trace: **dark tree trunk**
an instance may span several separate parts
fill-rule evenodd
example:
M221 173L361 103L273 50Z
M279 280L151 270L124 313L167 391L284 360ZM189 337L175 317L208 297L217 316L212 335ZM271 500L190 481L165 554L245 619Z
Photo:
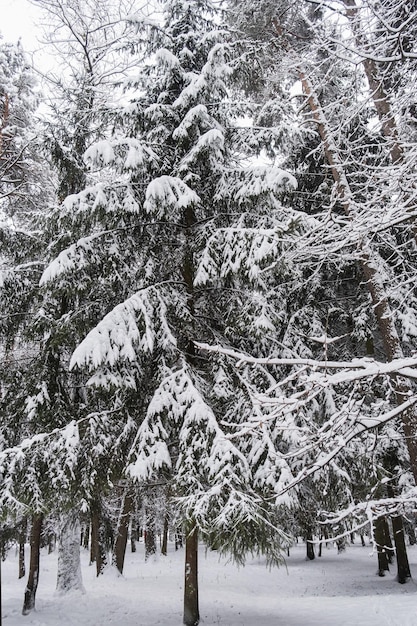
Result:
M129 524L133 505L133 496L126 490L123 497L121 510L118 523L118 530L116 540L113 549L113 562L116 566L121 575L123 571L126 550L128 535Z
M406 547L404 530L402 518L399 515L392 518L392 523L397 561L397 581L402 584L406 583L411 578L411 574Z
M309 560L314 560L315 558L314 546L313 541L313 535L311 530L310 527L307 531L306 536L306 558Z
M145 532L145 562L151 557L156 554L157 548L156 543L156 539L155 530L154 526L149 526Z
M386 518L382 518L381 521L382 526L384 535L384 549L387 555L388 563L390 564L394 563L395 551L393 547L389 528L388 520Z
M338 554L342 553L346 551L346 542L344 536L336 541L337 549Z
M155 509L154 502L152 496L149 496L149 502L145 504L146 525L145 538L145 562L151 557L156 554L157 550L156 539L156 530Z
M35 600L39 577L40 551L41 535L42 529L43 517L41 514L33 515L32 522L32 526L30 540L30 563L28 579L24 596L24 602L22 612L23 616L29 614L35 607Z
M97 576L100 576L103 572L107 563L107 557L105 545L105 529L101 517L100 511L98 506L95 506L91 513L91 562L96 562L96 568Z
M163 535L161 551L161 554L165 556L167 555L168 539L169 519L168 513L166 513L164 520Z
M197 626L200 620L198 594L198 531L192 520L186 525L185 562L184 597L184 607L183 624L186 626Z
M385 576L385 572L389 570L389 566L387 553L385 549L385 539L386 539L384 526L385 522L384 518L378 518L374 523L374 538L376 543L378 559L378 575L381 577Z
M181 529L177 528L175 534L175 550L179 550L178 549L183 547L183 534Z
M132 522L131 531L131 552L134 553L136 552L136 548L137 532L134 524Z
M25 547L27 531L27 519L24 519L21 524L19 535L19 579L23 578L26 572L25 569Z

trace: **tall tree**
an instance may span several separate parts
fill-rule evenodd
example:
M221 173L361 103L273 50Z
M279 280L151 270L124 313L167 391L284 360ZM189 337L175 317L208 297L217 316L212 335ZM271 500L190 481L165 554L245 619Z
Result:
M129 85L138 95L118 116L114 137L92 145L85 153L93 168L104 168L100 182L66 199L61 212L79 238L59 254L44 273L43 282L53 290L76 273L78 283L94 284L83 310L96 310L98 293L108 312L79 345L72 357L71 368L86 367L93 373L87 385L98 388L97 397L109 409L96 412L114 438L116 420L109 420L109 410L115 411L120 429L129 434L133 422L139 427L128 458L128 475L146 482L157 473L164 476L181 507L187 530L184 623L198 623L197 562L197 540L199 531L215 546L231 551L240 561L247 550L265 551L273 561L281 558L280 542L285 540L271 522L276 514L261 497L264 489L273 490L272 477L267 470L272 462L265 450L254 453L252 462L245 457L245 446L236 446L231 435L236 430L233 388L239 390L237 402L250 411L241 379L227 374L226 399L221 390L221 368L217 360L201 358L194 346L195 340L239 341L240 329L249 324L257 331L250 344L264 347L263 334L269 327L265 310L267 306L262 290L246 286L268 262L270 244L297 225L282 217L272 197L280 188L295 181L279 167L246 167L241 151L243 131L235 119L243 113L229 103L226 83L234 70L233 49L226 42L218 12L209 1L185 2L166 2L163 24L154 25L139 15L134 21L138 30L137 40L149 59ZM224 279L213 289L204 287L220 246L230 251L224 266ZM233 287L232 270L236 262L241 269L240 278ZM115 449L113 438L105 443Z

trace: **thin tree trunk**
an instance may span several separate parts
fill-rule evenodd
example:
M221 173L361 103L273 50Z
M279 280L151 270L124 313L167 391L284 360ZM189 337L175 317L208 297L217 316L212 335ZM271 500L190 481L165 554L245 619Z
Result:
M145 505L145 515L146 519L145 524L145 561L146 561L157 553L156 536L155 504L155 503L151 493L146 500Z
M136 524L133 522L131 525L131 552L134 553L136 552L136 545L137 535Z
M309 560L314 560L315 558L314 544L312 540L313 539L312 534L309 530L306 540L306 558Z
M128 535L129 524L133 506L133 498L131 493L126 490L123 495L121 511L118 522L118 528L116 540L113 549L113 562L121 575L123 571L126 550Z
M27 532L27 520L26 518L22 521L19 533L19 579L23 578L26 572L25 569L25 547Z
M91 548L92 562L96 562L96 570L97 576L100 576L103 572L107 563L107 556L105 546L105 530L103 526L99 505L95 504L91 512Z
M186 626L197 626L200 620L198 594L198 530L195 525L193 520L190 520L186 526L185 530L186 534L185 557L184 599L184 607L183 624Z
M81 538L81 544L86 551L89 547L90 537L90 522L84 525Z
M166 513L164 518L163 535L162 545L161 550L161 554L165 556L167 555L168 539L169 519L168 513Z
M25 590L22 614L25 615L29 614L35 607L35 601L39 578L40 550L41 534L42 530L43 516L40 514L35 514L32 519L32 526L30 540L30 566L27 584Z

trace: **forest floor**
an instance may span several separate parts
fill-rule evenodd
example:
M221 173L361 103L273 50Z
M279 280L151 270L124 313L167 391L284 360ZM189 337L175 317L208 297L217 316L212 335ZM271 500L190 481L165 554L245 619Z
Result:
M306 562L304 545L294 547L285 567L269 570L262 559L250 559L245 566L239 568L200 545L200 603L201 625L209 626L417 626L417 584L412 580L402 586L395 581L395 567L383 578L376 576L377 558L370 546L362 547L355 544L339 555L333 545L323 549L323 556ZM184 551L170 546L167 558L160 556L151 562L144 563L143 547L140 543L137 553L127 552L124 577L120 577L111 569L97 580L94 567L89 566L87 551L82 552L82 564L85 593L74 592L61 597L55 593L57 561L56 554L42 553L40 577L35 611L27 616L21 614L26 579L17 580L17 556L12 550L2 567L3 626L180 626L182 622L183 568ZM417 545L408 549L411 568L417 582Z

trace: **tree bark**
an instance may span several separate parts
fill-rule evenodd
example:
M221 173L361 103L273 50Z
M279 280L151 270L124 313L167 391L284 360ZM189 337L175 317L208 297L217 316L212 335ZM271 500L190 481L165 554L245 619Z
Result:
M42 530L43 518L43 514L35 514L32 519L32 526L30 540L30 566L27 584L25 590L22 614L25 615L29 614L35 607L35 601L39 578L40 550L41 534Z
M168 513L166 513L164 518L163 535L161 551L161 554L165 556L167 555L168 539L169 522L169 518Z
M394 165L400 162L403 158L403 149L399 139L399 135L394 113L393 113L390 100L382 79L380 78L377 64L372 57L372 47L367 40L357 18L359 8L356 3L356 0L344 0L346 11L346 15L349 19L358 49L363 53L367 50L371 51L369 57L364 57L362 61L368 83L373 101L381 126L383 135L389 143L389 148L391 160Z
M377 549L378 563L378 568L377 572L380 577L384 577L386 571L389 571L389 566L387 553L385 549L385 541L384 518L379 518L374 521L374 538L376 545Z
M25 569L25 547L27 531L27 519L25 518L21 523L19 534L19 579L23 578L26 572Z
M64 593L75 590L84 592L82 580L80 556L80 548L81 530L78 511L69 511L65 515L61 516L59 532L58 559L57 588L57 592Z
M401 584L406 583L411 577L411 573L408 558L406 547L403 523L401 515L392 516L392 523L397 561L397 581Z
M195 525L193 520L190 520L186 526L185 530L186 534L185 557L184 599L184 607L183 624L186 626L198 626L200 619L199 611L198 588L198 530Z
M132 495L129 491L125 490L122 500L122 504L118 522L118 528L116 540L113 547L113 562L121 575L123 571L126 550L128 535L129 524L132 510L133 508L133 499Z
M394 562L395 550L393 549L391 537L389 527L388 521L385 517L381 518L381 522L383 537L383 543L385 552L386 552L388 563L391 564Z
M397 581L401 584L406 583L411 577L411 573L408 558L405 540L405 535L403 521L401 515L396 515L391 517L395 547L397 566ZM391 484L387 484L387 494L389 498L395 498L395 493L394 488Z
M107 563L107 556L105 546L105 530L102 523L100 506L96 503L91 511L91 550L92 562L96 562L96 571L98 577L103 573Z
M156 538L156 523L155 514L156 516L155 507L154 494L150 493L145 501L145 518L146 516L145 525L145 561L148 561L151 557L155 555L157 551Z
M315 558L315 554L314 547L312 530L309 528L307 529L306 538L306 558L309 560L314 560Z

